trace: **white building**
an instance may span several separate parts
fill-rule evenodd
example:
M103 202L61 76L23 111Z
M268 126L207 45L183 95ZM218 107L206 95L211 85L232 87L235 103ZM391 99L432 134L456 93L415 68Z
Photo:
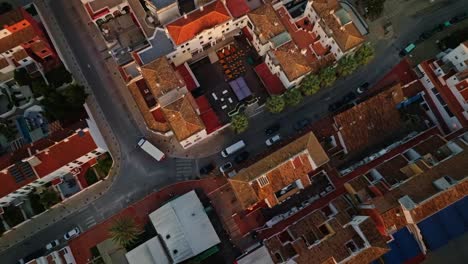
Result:
M169 202L150 214L149 217L157 232L158 236L148 241L126 254L127 259L130 264L154 264L179 263L198 255L203 252L219 244L220 240L209 219L195 191L191 191Z
M445 54L440 60L434 59L424 61L418 65L417 70L420 76L420 80L425 88L425 99L428 105L435 107L432 111L437 111L438 115L433 115L433 121L440 125L446 126L448 130L455 131L463 127L468 127L468 72L466 63L468 59L466 42L461 44L455 49ZM437 120L436 116L439 116L441 120Z
M163 25L181 16L179 9L178 1L176 0L145 0L145 4L146 6L159 21Z

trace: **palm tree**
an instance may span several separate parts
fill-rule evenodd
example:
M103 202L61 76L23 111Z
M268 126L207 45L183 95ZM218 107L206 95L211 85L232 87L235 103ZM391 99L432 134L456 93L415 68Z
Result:
M285 106L285 101L283 97L282 96L274 95L270 97L269 97L266 102L266 107L269 112L274 113L278 113L283 111Z
M113 241L123 247L127 247L133 244L137 239L139 234L141 234L141 230L139 226L135 223L133 219L129 217L121 217L113 222L111 227L109 228L109 232L111 236Z
M354 72L356 69L358 65L355 58L351 56L345 56L338 61L337 70L338 74L341 76L347 76Z
M285 103L290 106L295 106L297 105L302 101L303 97L300 90L296 88L291 88L293 89L289 89L284 95L285 99Z
M319 78L321 82L322 87L328 87L332 85L336 80L336 72L334 68L330 66L325 68L324 68L320 71L319 76Z
M374 57L374 50L372 46L368 43L365 43L357 50L354 56L355 59L358 64L363 65L368 64Z
M231 125L235 132L238 133L244 132L248 127L248 119L246 115L244 114L239 113L231 118Z
M313 94L314 94L320 90L320 80L318 76L316 75L311 74L305 77L305 78L300 85L300 88L302 92L305 96L309 96Z

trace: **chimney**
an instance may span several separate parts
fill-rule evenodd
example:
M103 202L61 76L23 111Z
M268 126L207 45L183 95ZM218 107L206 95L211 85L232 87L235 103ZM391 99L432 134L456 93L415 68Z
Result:
M273 26L277 26L280 25L276 22L272 23L275 25Z
M301 50L301 54L304 55L307 53L307 49L305 48Z
M334 14L334 9L330 9L329 14Z
M204 6L202 6L204 5L200 6L200 11L203 12L204 10Z
M184 19L187 19L187 14L185 12L183 15Z

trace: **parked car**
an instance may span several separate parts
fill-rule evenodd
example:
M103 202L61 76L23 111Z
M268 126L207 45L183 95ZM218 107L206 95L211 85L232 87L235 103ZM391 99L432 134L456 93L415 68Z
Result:
M356 92L359 94L363 94L366 90L367 92L368 86L369 88L369 83L367 82L366 82L362 84L356 89Z
M402 57L403 57L410 53L416 46L414 43L410 43L410 44L405 47L405 48L400 51L399 55Z
M238 164L242 163L243 162L248 159L249 155L249 152L245 151L242 152L234 158L234 161Z
M215 166L211 163L207 165L201 168L200 168L199 172L201 173L199 174L208 174L214 170L215 168Z
M69 240L74 237L78 236L80 233L80 229L77 227L74 228L65 234L64 237L65 240Z
M345 103L349 103L356 99L357 97L357 96L354 92L350 92L348 93L343 97L342 101Z
M465 12L466 13L462 13L455 16L451 19L450 18L450 23L454 24L462 21L468 18L468 14Z
M59 241L58 240L54 240L52 241L46 245L46 249L49 250L53 249L54 248L59 245Z
M271 146L277 142L281 140L279 139L281 139L279 134L276 135L271 137L266 140L265 143L267 146Z
M269 127L265 130L265 134L268 136L269 136L273 134L278 131L279 131L280 127L280 124L276 123L277 124L274 124Z
M303 118L305 119L302 119L298 121L294 124L294 129L298 131L302 130L307 126L310 124L310 120L307 118Z
M224 173L233 168L233 166L231 162L228 162L219 167L220 172L223 173Z
M330 112L334 112L342 107L345 104L341 101L339 101L334 103L333 103L329 105L328 110Z

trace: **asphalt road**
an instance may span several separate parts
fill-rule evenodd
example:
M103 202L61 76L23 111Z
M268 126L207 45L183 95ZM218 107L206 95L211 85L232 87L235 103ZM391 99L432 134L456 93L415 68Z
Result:
M53 14L58 22L99 104L120 145L122 154L121 168L113 185L110 190L89 206L52 225L48 228L28 238L4 252L0 253L1 263L12 263L21 258L42 247L52 240L60 237L71 228L77 226L84 230L114 214L134 201L163 186L175 181L174 177L177 164L176 159L168 159L160 163L155 162L152 158L136 147L137 140L146 133L128 113L125 103L116 87L118 87L107 68L103 65L99 51L92 44L91 37L87 30L82 29L88 25L76 16L76 11L70 7L70 1L59 1L55 0L51 6ZM463 10L467 1L461 0L437 10L431 14L415 18L407 17L402 17L402 22L405 26L394 40L383 40L376 44L376 59L370 64L344 80L340 80L331 88L324 90L309 98L299 107L288 110L278 115L273 115L269 113L262 113L253 118L248 131L233 138L232 143L239 139L244 139L248 145L247 150L254 154L266 151L264 129L275 122L282 123L281 133L283 137L293 136L294 132L292 128L294 122L305 117L315 121L327 113L328 105L333 102L340 99L347 93L364 82L374 83L399 62L398 52L407 43L416 39L420 33L433 27ZM214 160L218 163L224 161L218 154L201 160L201 164Z

